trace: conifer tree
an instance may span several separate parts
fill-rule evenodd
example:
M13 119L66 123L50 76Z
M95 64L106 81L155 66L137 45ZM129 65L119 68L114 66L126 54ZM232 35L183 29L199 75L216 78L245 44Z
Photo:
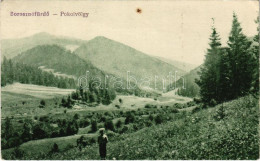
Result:
M8 140L11 136L13 132L13 127L11 121L9 117L7 117L4 125L4 137Z
M83 98L83 94L84 92L82 84L81 84L79 88L81 98Z
M251 43L243 33L242 30L241 26L235 13L234 12L233 17L232 28L229 36L228 43L228 52L231 70L231 87L229 91L231 96L230 100L231 99L247 94L250 90L253 78L254 65L252 65L253 60L253 56L249 49L251 45Z
M220 39L215 27L214 26L214 20L213 18L213 23L212 32L210 38L209 48L205 57L206 57L203 65L200 72L199 71L200 79L195 82L200 86L200 94L202 98L203 102L208 103L213 99L217 100L218 92L218 85L220 73L219 72L219 60L220 50L221 44Z
M258 24L257 30L258 32L258 34L254 36L253 43L253 45L251 47L251 51L253 55L253 60L252 65L254 65L253 79L251 92L253 92L254 93L259 91L259 51L260 53L259 42L260 31L259 20L259 16L258 16L255 22Z
M102 102L102 104L107 105L111 103L111 99L109 93L110 92L106 89L105 88Z
M229 49L225 48L222 48L221 50L219 62L219 73L220 73L218 81L218 93L217 100L218 102L222 102L230 99L231 97L231 95L229 91L231 87L231 74L229 58L227 51Z

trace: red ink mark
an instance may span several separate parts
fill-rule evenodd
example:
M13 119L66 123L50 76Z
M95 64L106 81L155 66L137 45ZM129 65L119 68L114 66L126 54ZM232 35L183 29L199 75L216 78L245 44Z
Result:
M138 8L136 10L137 13L141 14L142 13L142 9Z

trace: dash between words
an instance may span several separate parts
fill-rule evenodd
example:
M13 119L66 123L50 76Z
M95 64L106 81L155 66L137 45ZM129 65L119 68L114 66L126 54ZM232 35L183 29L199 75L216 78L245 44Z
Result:
M49 11L40 12L34 11L36 12L15 12L11 11L10 14L10 16L25 17L47 17L53 15L53 16L68 17L80 17L87 18L89 15L89 13L85 12L74 12L62 11L61 10L59 14L55 13L51 14L50 13Z

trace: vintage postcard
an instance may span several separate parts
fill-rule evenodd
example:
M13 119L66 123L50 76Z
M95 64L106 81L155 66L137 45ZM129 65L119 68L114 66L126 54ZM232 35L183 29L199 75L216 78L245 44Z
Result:
M6 160L257 160L259 156L259 20L259 2L251 0L238 1L234 0L134 0L125 1L117 0L101 1L81 0L77 1L67 0L2 0L0 4L1 24L0 28L1 62L1 159Z

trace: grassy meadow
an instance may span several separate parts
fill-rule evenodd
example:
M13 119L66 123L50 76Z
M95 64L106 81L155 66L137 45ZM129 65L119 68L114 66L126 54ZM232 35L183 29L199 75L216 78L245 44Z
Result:
M109 138L109 142L107 146L108 155L108 159L128 160L141 159L149 160L164 159L209 159L213 160L226 159L241 159L246 160L257 159L259 150L258 143L258 100L252 96L246 96L235 100L218 105L214 107L204 108L198 106L189 110L182 109L177 112L168 112L166 107L160 107L155 109L145 108L135 111L135 121L113 131L107 131ZM19 149L25 153L20 159L66 159L71 160L76 159L80 160L85 159L94 160L99 159L98 148L97 143L93 143L87 146L80 151L76 146L76 139L83 135L88 138L97 138L97 133L90 133L87 129L84 135L81 129L79 131L80 135L76 135L59 138L55 138L30 141L21 145ZM55 153L47 153L53 143L57 143L60 151ZM148 115L163 114L166 118L160 122L154 118L152 120ZM9 149L2 152L4 158L9 159L14 150ZM114 113L113 117L115 122L125 117L120 117L120 114ZM118 132L127 125L128 130L124 132ZM151 121L151 124L146 124L148 120ZM146 125L141 126L142 123Z

